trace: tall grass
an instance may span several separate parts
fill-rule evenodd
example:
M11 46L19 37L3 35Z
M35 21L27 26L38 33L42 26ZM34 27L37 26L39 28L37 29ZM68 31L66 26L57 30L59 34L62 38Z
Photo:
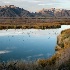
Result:
M37 24L21 24L23 25L11 24L12 25L8 24L0 24L0 29L33 29L31 28L37 29L41 29L54 28L60 28L62 26L59 24L51 23L53 24L49 23L39 23Z

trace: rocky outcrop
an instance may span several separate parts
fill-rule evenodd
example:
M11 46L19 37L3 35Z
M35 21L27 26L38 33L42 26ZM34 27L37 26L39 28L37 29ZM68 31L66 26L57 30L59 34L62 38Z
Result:
M60 67L62 64L65 64L67 61L69 61L70 58L70 29L68 29L61 32L61 34L58 36L58 38L57 38L57 47L56 48L57 48L56 54L55 54L56 56L55 56L57 59L56 59L56 66ZM57 54L57 55L56 54ZM57 57L58 57L58 58Z
M57 38L57 45L61 47L61 48L65 48L70 47L70 29L68 29L61 32L61 33Z

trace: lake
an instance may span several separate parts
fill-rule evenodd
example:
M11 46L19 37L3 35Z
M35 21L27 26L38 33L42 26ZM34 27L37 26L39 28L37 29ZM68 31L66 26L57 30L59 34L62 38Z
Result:
M51 57L55 52L55 48L57 44L57 37L60 33L62 30L70 28L70 25L62 25L61 28L55 29L47 29L43 30L39 29L22 29L24 30L20 29L15 29L17 30L13 29L5 30L0 30L0 61L16 60L22 60L20 59L27 60L36 60L40 58L40 59L44 59L42 58L46 59Z

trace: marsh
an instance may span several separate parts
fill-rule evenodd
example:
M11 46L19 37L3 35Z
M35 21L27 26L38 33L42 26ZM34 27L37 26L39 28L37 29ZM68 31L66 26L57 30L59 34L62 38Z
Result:
M43 59L43 58L45 59L50 58L54 53L55 55L55 47L57 43L57 37L60 33L61 31L65 29L70 28L70 25L62 25L61 28L53 29L44 29L46 30L38 29L10 29L6 30L8 29L4 30L0 30L0 60L2 61L15 60L19 60L23 59L24 60L28 60L29 62L29 60L33 61L31 60Z

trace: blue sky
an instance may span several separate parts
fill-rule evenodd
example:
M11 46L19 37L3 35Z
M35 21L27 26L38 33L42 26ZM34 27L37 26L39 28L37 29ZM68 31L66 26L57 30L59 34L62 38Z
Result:
M38 11L44 8L58 8L63 9L61 8L66 9L70 9L70 0L0 0L0 5L3 5L1 6L6 5L11 5L9 4L17 6L21 8L23 8L32 12L33 10L33 12Z

